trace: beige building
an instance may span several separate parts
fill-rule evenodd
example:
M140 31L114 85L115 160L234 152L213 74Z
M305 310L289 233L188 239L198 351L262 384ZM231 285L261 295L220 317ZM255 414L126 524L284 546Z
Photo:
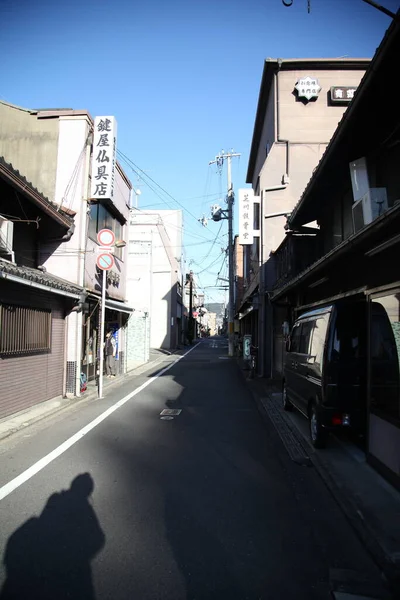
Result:
M290 214L309 181L358 86L370 61L369 59L267 59L264 65L251 148L246 182L250 184L259 202L254 203L254 229L259 233L251 246L245 246L243 283L246 291L238 313L242 333L253 333L253 343L259 346L259 373L268 377L273 375L272 359L274 351L272 313L269 309L268 294L276 278L270 257L285 237L286 215ZM312 235L313 231L306 230L305 235Z
M66 373L63 395L79 395L81 372L89 379L95 379L99 368L98 362L100 338L99 303L101 294L102 278L96 263L98 248L97 233L104 228L111 229L115 235L116 244L113 250L113 267L107 272L106 285L106 327L113 330L117 340L117 366L119 374L125 371L125 327L128 316L132 310L126 304L127 249L123 247L126 242L127 226L130 204L131 184L120 165L116 162L115 175L115 192L111 198L93 198L91 193L92 165L96 152L94 137L96 133L92 116L85 110L61 109L25 109L0 100L0 155L29 181L33 187L57 207L58 212L69 216L71 222L68 231L61 232L54 226L53 234L36 245L32 267L63 278L68 282L81 287L84 291L80 308L70 313L66 320L65 351ZM38 224L39 233L44 225L43 221Z

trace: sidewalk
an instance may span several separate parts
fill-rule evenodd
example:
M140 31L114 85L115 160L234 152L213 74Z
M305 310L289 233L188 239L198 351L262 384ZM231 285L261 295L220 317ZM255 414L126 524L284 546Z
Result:
M87 390L80 397L68 398L64 398L60 396L36 405L28 409L6 417L0 420L0 441L19 431L28 427L33 424L73 405L95 399L98 393L97 385L95 381L90 381L87 386ZM103 378L103 394L107 394L110 389L114 389L131 378L137 377L148 371L153 370L152 375L157 369L156 367L171 354L180 355L188 349L186 347L172 352L164 350L150 349L150 358L148 362L142 364L125 374L118 376L114 379Z
M314 467L325 483L365 546L381 569L395 592L400 598L400 493L377 473L366 461L365 454L351 442L330 435L326 449L316 451L309 441L307 420L295 410L291 412L285 412L282 407L281 386L279 382L262 379L248 379L248 373L238 361L240 368L252 392L260 412L272 421L292 459L299 464L309 464ZM291 444L291 438L296 442Z

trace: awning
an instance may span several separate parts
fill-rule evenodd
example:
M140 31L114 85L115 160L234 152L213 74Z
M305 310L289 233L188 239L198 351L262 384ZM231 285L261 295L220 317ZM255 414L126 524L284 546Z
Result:
M121 312L130 313L134 312L135 309L122 302L109 299L108 300L107 298L105 303L106 307L107 308Z
M254 310L256 310L256 307L253 305L251 305L243 311L238 313L238 319L240 320L244 318L250 313Z
M128 306L125 302L113 300L107 297L105 303L107 309L114 310L120 312L128 313L129 314L136 310L132 307ZM101 301L101 296L91 293L90 293L88 297L93 300L96 300L100 305Z

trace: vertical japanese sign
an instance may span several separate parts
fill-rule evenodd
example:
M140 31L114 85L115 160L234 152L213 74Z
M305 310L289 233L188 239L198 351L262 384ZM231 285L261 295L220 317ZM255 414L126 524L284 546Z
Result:
M253 229L254 213L254 191L250 188L245 189L239 189L239 203L238 207L239 211L239 244L244 245L249 245L253 243L254 233Z
M91 194L91 198L99 200L104 199L113 199L115 183L116 153L116 146L117 126L116 119L112 116L95 117L94 128L92 166Z

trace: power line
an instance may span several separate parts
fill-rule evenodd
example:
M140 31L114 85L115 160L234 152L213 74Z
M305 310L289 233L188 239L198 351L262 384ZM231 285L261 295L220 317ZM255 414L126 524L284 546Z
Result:
M220 258L220 256L218 256L215 260L206 267L197 273L194 274L198 275L206 271L216 263Z
M196 222L200 226L198 218L188 209L179 201L175 198L164 188L148 175L121 151L117 149L117 154L123 158L134 172L138 175L137 171L139 171L148 179L153 183L165 194L170 198L192 217ZM168 205L166 201L146 182L146 183L155 194Z

